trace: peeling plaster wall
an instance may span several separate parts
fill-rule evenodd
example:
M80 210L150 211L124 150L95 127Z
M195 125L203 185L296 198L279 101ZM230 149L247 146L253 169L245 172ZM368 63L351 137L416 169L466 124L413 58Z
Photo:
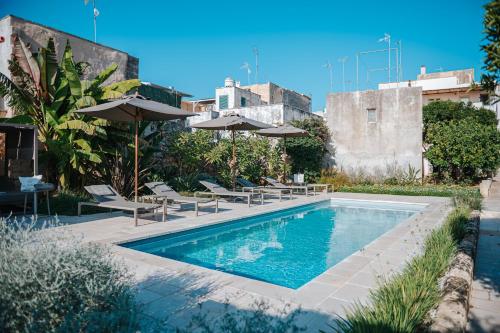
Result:
M227 113L236 113L255 120L269 124L276 125L280 125L293 120L302 120L308 118L316 117L321 118L313 113L303 111L286 106L288 105L278 104L273 104L271 105L265 105L243 108L239 108L220 111L221 116Z
M410 164L418 170L422 170L422 92L420 87L389 89L374 91L368 91L341 93L332 93L328 95L326 118L328 126L331 130L335 148L335 164L339 167L348 172L362 169L369 173L374 174L386 171L387 166L396 164L406 170ZM376 122L368 122L368 109L374 109L376 116Z

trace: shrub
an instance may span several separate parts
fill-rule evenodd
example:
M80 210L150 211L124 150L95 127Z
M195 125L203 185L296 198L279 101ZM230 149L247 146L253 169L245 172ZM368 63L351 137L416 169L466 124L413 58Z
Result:
M335 189L336 191L343 192L360 193L383 194L401 195L422 196L456 197L473 197L480 198L479 190L474 187L469 187L454 185L435 185L431 184L421 185L392 185L384 184L366 185L361 184L357 185L345 185Z
M351 183L349 176L345 173L335 168L332 168L328 169L322 169L318 183L326 184L330 184L334 186L334 189L337 189L343 186L350 185Z
M423 107L423 112L424 134L430 125L442 122L447 123L453 120L457 121L467 119L483 125L496 127L498 122L495 113L490 110L483 108L476 108L471 103L467 103L451 101L434 101Z
M50 202L51 214L56 215L69 215L67 216L77 215L78 202L90 201L91 199L88 194L67 190L60 191L50 198ZM44 214L48 214L46 201L45 196L39 205L38 209L39 213ZM85 213L96 213L104 211L98 208L90 207L85 208Z
M130 275L121 265L112 258L109 250L100 245L85 243L59 229L49 229L35 230L32 223L25 225L17 222L0 219L0 295L0 331L7 332L135 332L139 330L138 309L135 304Z
M323 119L310 118L299 121L290 122L293 126L307 130L310 135L306 137L292 138L287 139L286 146L287 154L291 157L292 163L292 173L300 172L304 173L306 182L314 182L320 175L321 166L325 155L327 151L327 145L330 139L330 135L328 127Z
M483 108L476 108L470 103L447 101L435 101L423 107L424 129L424 142L429 147L425 154L433 167L434 177L439 181L449 178L456 182L471 182L488 175L495 171L500 165L500 134L497 128L497 120L494 112Z
M457 181L477 178L490 174L500 166L500 133L496 127L483 125L467 119L457 121L453 120L448 123L440 122L429 126L427 134L427 140L430 146L425 155L428 159L439 176L443 176L447 174Z
M446 271L452 258L456 251L458 242L464 236L465 228L470 212L470 208L459 206L449 214L443 226L432 231L425 242L423 254L412 259L402 272L386 282L378 289L372 292L371 297L372 304L366 306L358 304L344 317L337 320L338 327L335 331L342 332L415 332L422 324L428 313L439 301L441 296L438 284L438 280Z

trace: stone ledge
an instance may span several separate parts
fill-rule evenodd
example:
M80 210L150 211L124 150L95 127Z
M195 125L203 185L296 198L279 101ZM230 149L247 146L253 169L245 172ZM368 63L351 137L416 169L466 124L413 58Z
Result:
M433 316L433 322L430 328L430 332L465 332L468 319L469 301L471 290L471 286L473 278L474 260L476 253L479 231L480 216L479 212L475 211L471 213L469 221L466 226L466 234L463 240L459 243L458 251L442 281L442 287L443 297Z

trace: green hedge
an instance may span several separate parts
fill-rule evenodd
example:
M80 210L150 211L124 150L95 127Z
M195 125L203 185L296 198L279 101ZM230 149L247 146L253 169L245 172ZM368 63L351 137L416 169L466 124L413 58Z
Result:
M339 192L364 193L379 194L407 195L418 196L460 197L481 197L478 189L474 187L468 187L453 185L389 185L383 184L367 185L363 185L344 185L335 190Z
M470 214L470 208L458 207L449 214L445 223L440 228L433 230L426 240L423 254L412 259L401 273L392 278L371 294L371 306L356 305L344 318L337 319L338 328L336 330L344 333L353 332L405 332L409 333L417 331L423 323L429 311L438 304L441 295L437 280L446 272L457 249L457 244L464 236L466 224Z

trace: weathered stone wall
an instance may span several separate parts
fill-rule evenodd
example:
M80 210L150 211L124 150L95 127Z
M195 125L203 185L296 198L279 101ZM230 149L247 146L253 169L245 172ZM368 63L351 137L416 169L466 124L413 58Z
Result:
M373 174L383 172L391 165L397 165L406 170L410 165L420 171L422 163L422 98L421 87L390 89L371 91L362 91L343 93L332 93L328 95L326 116L328 127L330 128L335 148L335 164L347 172L355 171L360 169Z
M479 212L475 211L471 215L466 227L466 235L459 245L458 250L447 272L442 280L442 298L437 308L432 314L432 324L429 329L430 332L442 333L453 332L465 332L468 320L469 302L474 269L474 262L477 250L477 244L479 233L480 216Z
M291 90L281 87L271 82L261 84L257 84L246 86L242 86L241 88L249 90L261 96L262 101L270 105L275 104L284 104L291 108L297 109L301 111L310 112L311 110L311 100L309 97Z
M106 83L116 82L121 80L138 78L139 68L139 59L131 56L126 53L70 34L25 20L14 16L7 16L0 21L0 36L4 37L5 41L0 44L0 71L5 74L10 75L8 68L8 61L11 57L12 50L11 39L12 34L16 34L26 43L31 44L31 49L34 53L41 47L45 47L51 36L54 40L59 61L62 56L67 41L69 40L73 50L75 61L85 61L90 63L91 67L88 73L88 78L91 79L98 73L113 63L118 64L118 70L108 79ZM11 116L8 112L7 116Z

